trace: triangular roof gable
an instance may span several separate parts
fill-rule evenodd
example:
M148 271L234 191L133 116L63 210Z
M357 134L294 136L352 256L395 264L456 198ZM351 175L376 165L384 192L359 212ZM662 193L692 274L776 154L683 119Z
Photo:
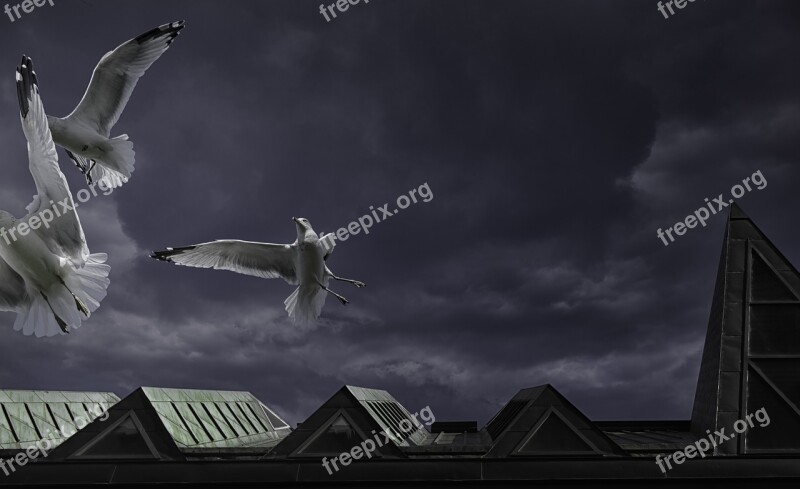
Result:
M717 455L800 451L800 401L795 394L800 391L800 379L796 374L800 369L800 275L796 269L737 204L732 204L729 214L699 376L692 417L692 431L700 435L723 428L730 431L735 423L762 408L771 416L774 411L780 420L772 426L752 428L744 434L715 448Z
M425 408L413 415L388 392L384 390L370 389L352 386L346 387L359 402L373 419L381 427L381 431L392 435L391 441L397 446L406 448L412 446L426 445L429 433L423 424L426 415Z
M349 451L355 446L372 437L372 433L365 432L346 410L340 408L293 452L293 455L317 457L330 456Z
M512 453L520 455L534 455L597 454L598 450L590 440L586 439L578 429L562 414L558 408L550 407Z
M322 436L329 427L341 416L354 431L353 447L367 437L373 439L381 434L383 428L372 416L348 386L344 386L313 413L271 451L266 457L302 457L319 458L323 455L336 457L340 452L337 448L331 447L332 452L326 454L318 453L312 453L309 449L315 440ZM386 437L380 436L381 446L377 446L372 457L403 457L403 452L393 443L384 443Z
M102 416L76 433L55 449L48 456L48 460L57 461L78 458L82 458L80 454L85 454L88 448L98 443L127 419L134 415L137 428L143 430L143 434L148 442L148 447L158 460L185 460L170 434L164 426L149 400L140 387L108 410L107 416ZM119 454L112 458L122 458ZM95 456L85 458L101 458Z
M484 428L492 435L492 445L486 456L501 458L512 456L569 456L573 455L592 456L603 456L624 455L623 451L600 430L589 421L587 417L552 386L548 384L519 391Z
M160 459L159 454L135 412L131 410L109 425L106 429L96 436L86 445L75 452L69 459Z

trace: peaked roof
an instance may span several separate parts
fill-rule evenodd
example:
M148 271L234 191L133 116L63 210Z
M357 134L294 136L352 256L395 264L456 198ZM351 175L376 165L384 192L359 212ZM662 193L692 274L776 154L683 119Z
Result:
M211 391L182 389L168 389L144 387L138 389L110 409L108 417L94 422L75 435L50 455L51 460L128 458L143 459L184 460L189 456L247 454L259 456L276 444L291 431L289 425L251 394L246 392Z
M415 422L415 417L392 396L387 391L350 386L344 386L273 449L267 457L300 457L319 458L323 456L335 456L354 447L368 439L379 440L373 455L378 458L385 457L404 457L404 450L427 444L433 438L423 426L424 417L416 416L419 421Z
M208 391L184 389L168 389L143 387L142 389L164 425L180 449L272 447L290 431L289 425L249 392L215 391Z
M492 445L486 456L501 458L511 456L613 456L625 454L615 443L551 385L545 385L521 390L491 419L484 429L492 439Z
M770 419L769 426L755 425L741 435L715 448L715 455L727 455L753 453L800 451L800 274L735 202L730 208L704 348L692 416L692 431L699 436L724 428L730 434L736 421L741 420L763 408Z
M11 450L16 452L24 449L46 438L54 445L60 444L70 436L102 414L112 405L120 400L114 393L100 392L38 391L14 390L1 390L0 395L0 450Z

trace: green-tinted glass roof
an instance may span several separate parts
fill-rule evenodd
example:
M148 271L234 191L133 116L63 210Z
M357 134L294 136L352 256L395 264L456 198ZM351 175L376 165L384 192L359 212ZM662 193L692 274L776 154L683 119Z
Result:
M120 400L114 393L88 392L3 390L0 393L0 450L22 450L44 439L49 439L54 447L101 415L111 406Z
M385 433L394 435L393 442L397 445L406 447L410 445L420 446L430 443L429 434L418 418L414 418L391 394L384 390L370 389L352 386L347 386L347 388L380 426Z
M179 448L187 449L268 447L274 445L289 433L290 429L289 425L248 392L216 391L156 388L144 387L142 389L169 433Z

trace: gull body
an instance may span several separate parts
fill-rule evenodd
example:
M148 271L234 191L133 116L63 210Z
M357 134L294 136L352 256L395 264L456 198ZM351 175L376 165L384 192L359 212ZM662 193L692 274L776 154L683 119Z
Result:
M318 282L327 285L327 281L325 275L325 256L326 252L319 242L319 237L313 230L309 223L306 227L306 221L294 218L297 226L297 236L296 245L297 251L296 262L297 274L300 284L311 285L319 287Z
M86 304L73 293L66 284L72 271L69 260L60 258L52 253L43 240L35 233L30 233L25 236L21 236L7 245L4 241L0 247L0 257L8 266L12 270L23 279L25 295L35 297L40 294L53 316L60 329L65 333L69 333L69 325L80 321L77 311L89 317L90 312ZM0 215L0 227L9 229L18 224L9 214L2 211ZM66 309L62 309L65 292L73 299L75 307L70 307L68 300ZM63 301L54 307L54 301Z
M65 271L69 262L54 255L37 233L33 232L24 236L18 235L16 239L11 239L9 244L2 242L0 249L0 257L17 273L28 283L41 290L46 290L63 280L62 275ZM0 228L11 229L20 224L6 211L0 211Z
M179 248L169 248L164 251L154 252L151 256L156 259L186 266L224 270L264 278L282 278L288 283L299 287L283 302L289 316L295 323L307 323L315 320L320 316L327 294L331 293L343 304L350 303L347 299L328 288L331 279L350 283L360 288L365 286L364 282L338 277L325 264L333 249L326 249L306 218L292 218L295 223L297 234L295 242L291 244L260 243L235 240L221 240Z
M134 170L135 156L132 143L125 134L111 138L111 131L121 115L138 81L146 71L167 49L185 25L182 20L160 26L126 42L104 55L94 70L90 83L81 101L71 114L63 118L47 116L55 142L66 150L69 156L85 176L89 184L103 180L106 187L117 188L129 180Z
M106 254L90 254L68 185L59 167L56 150L42 104L31 59L25 56L17 71L17 88L22 124L28 144L29 167L38 191L24 218L18 220L5 210L0 212L0 310L17 312L14 329L26 335L49 336L66 333L80 326L83 318L88 318L99 306L106 294L110 267L105 264ZM63 202L67 209L63 212L54 212L52 207L55 202ZM20 229L23 223L29 229L23 234Z
M102 164L110 167L119 172L124 170L112 160L101 160L106 153L113 151L112 147L108 144L109 138L103 136L88 124L79 119L71 121L54 117L48 116L48 122L54 138L57 144L73 154L81 156L90 160L100 160Z

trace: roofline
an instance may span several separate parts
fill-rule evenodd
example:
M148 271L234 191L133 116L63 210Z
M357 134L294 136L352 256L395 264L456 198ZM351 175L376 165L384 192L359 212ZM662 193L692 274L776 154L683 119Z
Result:
M620 421L593 421L593 424L602 430L612 430L614 429L635 431L640 430L653 429L658 430L671 429L678 431L690 432L691 420L638 420L628 421L624 420Z
M726 480L730 483L770 476L772 481L783 479L796 481L800 479L800 467L796 458L733 456L687 460L664 475L650 457L606 458L572 457L518 458L511 459L447 458L380 460L362 461L341 472L329 476L318 460L240 460L152 462L134 461L125 463L107 462L34 463L5 479L6 484L52 484L54 480L68 481L72 484L165 484L214 483L224 487L246 483L263 483L270 480L271 487L288 487L300 483L335 485L354 482L367 483L374 487L382 483L406 483L416 487L422 482L451 483L455 481L517 484L522 481L597 482L666 480L707 482Z

